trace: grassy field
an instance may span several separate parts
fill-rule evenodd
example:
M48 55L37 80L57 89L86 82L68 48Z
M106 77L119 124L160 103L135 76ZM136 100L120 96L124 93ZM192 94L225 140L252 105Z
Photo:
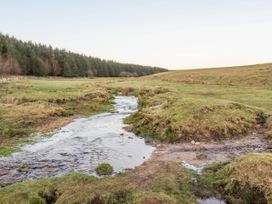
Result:
M135 94L139 96L140 106L140 110L126 121L133 124L133 129L136 133L146 135L162 141L173 142L184 140L197 140L201 141L218 140L244 135L249 131L263 127L267 127L267 136L271 135L271 119L267 120L272 113L272 85L271 80L272 68L271 64L253 66L222 69L213 69L182 71L174 71L143 78L142 80L133 79L129 80L121 80L112 82L112 86L122 87L124 94ZM192 79L188 82L184 79ZM246 79L242 80L243 76Z
M73 117L77 115L86 116L109 110L111 107L111 100L112 96L109 90L94 83L96 81L85 79L41 78L28 78L30 79L17 80L4 83L0 83L0 156L9 154L14 149L17 144L28 140L31 134L39 132L49 132L70 122Z
M251 131L264 128L266 138L272 138L272 64L267 64L233 68L175 71L139 78L115 78L77 79L49 78L29 78L0 84L0 154L5 155L14 150L14 145L26 140L33 133L39 131L46 132L66 123L76 115L88 115L110 110L113 94L136 95L139 100L139 111L126 119L132 131L163 142L202 141L221 140L231 138L240 137ZM75 203L194 203L199 190L190 184L192 173L185 170L176 163L158 162L153 164L148 163L130 172L111 177L101 179L75 174L57 178L44 179L40 181L28 181L6 187L0 191L0 203L67 203L68 200ZM272 203L271 178L271 154L250 154L243 156L228 164L214 164L206 169L204 175L199 178L204 196L215 189L229 200L235 203L249 203L257 199L259 203Z
M218 140L243 135L249 131L263 126L267 126L267 135L271 135L271 120L265 121L272 113L272 88L271 79L272 68L271 64L265 64L239 68L191 70L169 72L141 78L115 78L83 79L41 78L24 79L0 84L0 142L2 155L8 153L8 150L3 150L3 145L15 141L39 130L52 129L53 124L64 124L63 120L75 115L89 115L110 109L111 94L119 90L124 94L136 94L139 98L140 110L126 121L132 123L134 131L162 141L173 142L183 140ZM183 81L190 78L190 82ZM246 77L243 81L241 77Z
M226 67L214 69L199 69L189 70L175 71L153 75L151 78L163 80L164 81L177 82L189 84L199 84L218 85L239 86L243 86L243 87L247 86L251 87L251 86L264 88L268 89L272 89L272 63L268 63L266 64L261 64L244 66L234 67Z

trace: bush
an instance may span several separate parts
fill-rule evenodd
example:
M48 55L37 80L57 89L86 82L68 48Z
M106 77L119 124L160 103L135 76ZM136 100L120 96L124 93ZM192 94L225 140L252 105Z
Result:
M113 168L110 164L106 163L102 163L98 165L95 170L96 170L97 175L101 176L104 175L111 175L113 172Z

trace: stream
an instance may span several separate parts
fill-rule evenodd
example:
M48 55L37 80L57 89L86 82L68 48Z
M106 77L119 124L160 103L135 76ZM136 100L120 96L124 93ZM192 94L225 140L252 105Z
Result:
M144 139L138 137L122 128L125 126L122 120L137 110L137 98L132 96L117 96L115 99L114 112L110 113L104 113L86 118L75 119L73 122L62 128L49 138L38 137L33 144L27 144L22 146L20 151L12 154L11 156L0 158L0 187L28 179L39 179L51 176L58 176L73 172L79 172L89 174L95 174L95 169L98 164L104 162L110 163L113 167L115 173L129 169L142 164L147 159L148 159L155 148L146 144Z

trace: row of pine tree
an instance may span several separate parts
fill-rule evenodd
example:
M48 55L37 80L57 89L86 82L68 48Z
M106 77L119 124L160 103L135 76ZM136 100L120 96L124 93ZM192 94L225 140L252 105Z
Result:
M165 69L154 67L131 64L125 64L93 57L78 54L64 50L54 49L50 46L28 42L24 42L15 38L0 33L0 75L6 74L9 75L23 75L46 76L82 77L89 77L93 76L104 77L131 76L141 76L166 71Z

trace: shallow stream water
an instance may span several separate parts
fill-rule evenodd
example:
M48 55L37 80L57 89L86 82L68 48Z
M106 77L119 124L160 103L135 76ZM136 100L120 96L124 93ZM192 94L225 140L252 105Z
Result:
M34 144L29 144L22 146L21 151L14 153L8 157L0 158L0 186L3 186L27 179L39 179L50 176L57 176L72 172L80 172L90 174L94 174L95 168L100 162L109 162L113 167L115 172L119 172L142 164L151 154L155 148L149 145L146 145L144 139L137 137L133 134L124 130L123 119L137 110L137 98L130 96L119 96L115 98L115 112L109 113L104 113L86 118L77 119L68 125L62 128L49 138L38 138Z

